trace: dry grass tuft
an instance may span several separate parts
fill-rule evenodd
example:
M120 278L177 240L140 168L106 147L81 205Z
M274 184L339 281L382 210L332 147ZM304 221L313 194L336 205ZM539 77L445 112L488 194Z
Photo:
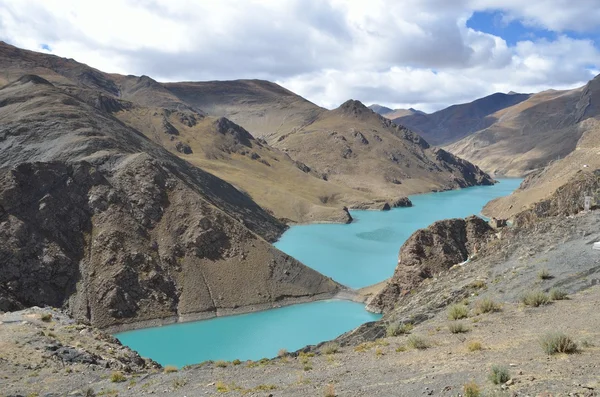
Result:
M454 320L462 319L468 317L468 309L466 306L459 304L453 304L455 305L451 305L448 309L448 315L449 319Z

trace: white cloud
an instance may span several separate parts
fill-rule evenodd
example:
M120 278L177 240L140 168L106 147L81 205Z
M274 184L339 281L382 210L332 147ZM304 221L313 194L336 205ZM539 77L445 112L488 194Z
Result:
M321 105L333 107L350 98L397 107L411 106L431 111L460 101L466 101L498 91L532 92L552 87L559 88L584 84L600 67L600 55L592 40L574 39L563 34L555 41L539 40L523 41L510 48L502 38L467 28L465 23L474 11L502 10L508 19L517 18L528 24L560 32L567 30L585 31L597 29L595 21L600 20L600 6L596 0L525 2L518 0L372 0L368 2L360 0L221 0L217 2L206 0L105 0L101 2L66 0L0 0L0 39L22 47L41 51L41 44L48 44L54 54L77 59L105 71L151 76L159 80L196 80L250 78L262 78L276 81Z

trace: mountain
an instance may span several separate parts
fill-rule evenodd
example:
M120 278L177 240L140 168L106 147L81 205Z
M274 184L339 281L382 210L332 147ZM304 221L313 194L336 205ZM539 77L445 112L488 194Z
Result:
M286 227L246 195L224 181L172 154L103 110L87 103L39 76L26 75L0 89L0 253L0 311L47 305L66 308L76 319L101 327L168 319L205 317L226 312L245 311L321 296L330 296L340 289L339 285L274 248L269 242L277 239Z
M392 120L420 134L431 144L440 146L454 142L470 134L488 127L496 122L497 118L493 113L526 100L531 96L527 94L510 94L496 93L469 103L454 105L439 111L430 114L426 114L421 112L397 117Z
M441 169L433 177L426 170L433 169L426 158L417 158L411 169L390 169L387 158L371 158L363 169L361 179L368 181L368 172L374 172L372 187L364 186L347 178L330 177L329 164L324 163L319 155L309 159L282 142L288 135L307 128L328 128L326 119L333 120L336 113L319 107L286 89L270 82L258 80L168 83L162 84L147 76L126 76L104 73L72 60L23 50L0 43L0 65L5 71L2 77L7 82L25 73L34 73L48 80L57 87L89 104L110 114L192 164L204 167L248 194L260 205L287 222L306 222L323 221L348 222L350 218L344 208L388 208L409 194L467 186L479 182L468 173L464 175L453 165L440 160ZM402 143L403 137L387 142L395 145L386 149L397 161L410 146ZM361 121L361 130L379 131L382 121L375 116ZM353 118L337 118L336 127L344 134L355 130ZM362 155L351 161L354 167L361 167ZM309 144L322 151L326 149L318 140ZM381 139L395 129L387 125ZM309 140L322 138L320 134L313 134ZM343 161L332 155L330 161ZM379 169L388 170L383 178ZM239 136L246 136L242 143L238 142ZM411 181L402 184L402 179Z
M255 137L263 137L269 145L289 155L292 160L300 162L332 184L364 195L374 202L394 202L400 197L411 194L469 186L480 183L491 183L491 178L483 175L481 171L444 151L437 154L428 149L428 144L422 138L378 115L358 101L348 101L337 109L331 110L322 109L285 89L268 81L245 81L196 83L168 83L163 85L180 99L196 108L201 108L211 117L225 117L234 121ZM333 192L328 195L320 195L320 200L329 205L365 208L364 204L348 195ZM421 140L427 148L415 146L413 139Z
M550 90L534 95L526 101L496 113L499 121L486 129L448 146L448 150L477 163L485 169L498 175L519 176L528 175L521 187L511 196L493 201L485 209L485 213L503 217L509 217L523 210L532 204L549 196L568 181L579 171L600 169L600 77L596 77L584 86L573 90L560 91Z
M389 113L394 112L394 109L389 108L381 105L375 104L373 104L367 107L376 113L377 113L383 116Z
M407 129L399 126L372 111L358 101L349 100L336 109L321 113L311 124L279 137L274 146L288 153L291 157L312 165L323 172L329 181L361 191L379 195L391 195L398 191L422 192L440 188L449 189L480 184L492 184L493 180L473 165L462 160L441 149L432 149L426 141L418 135Z
M600 98L600 78L596 78L583 87L574 90L560 91L551 90L542 92L519 104L502 110L492 115L499 120L489 127L447 147L453 152L479 162L481 166L492 172L502 175L522 175L546 165L551 161L562 158L573 152L585 131L595 129L593 120L600 114L598 102Z
M271 137L286 133L309 123L326 110L312 103L290 91L272 82L261 80L236 80L228 81L166 83L162 85L178 98L195 107L204 110L207 114L217 117L225 117L242 126L254 136L264 138L271 143Z
M368 108L381 115L391 120L398 119L396 118L417 114L426 114L423 112L412 108L406 109L393 109L376 104L372 104Z

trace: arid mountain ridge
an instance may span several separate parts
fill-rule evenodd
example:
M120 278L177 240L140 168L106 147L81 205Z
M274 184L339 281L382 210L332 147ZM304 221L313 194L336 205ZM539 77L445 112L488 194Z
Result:
M6 84L26 73L39 75L69 93L109 113L196 166L204 167L248 194L262 206L287 222L309 222L322 221L349 222L349 217L342 207L382 209L391 207L409 194L469 186L480 180L490 184L492 180L475 167L455 166L461 162L454 158L449 162L437 159L448 155L436 155L429 149L413 145L396 136L396 127L382 119L371 117L361 123L361 131L355 128L356 119L339 117L341 112L328 111L273 83L257 80L244 80L225 82L192 82L161 84L146 76L125 76L105 73L68 59L22 50L3 43L0 47L0 64L5 72L0 78L0 84ZM314 148L309 157L298 145L306 143L306 139L281 141L291 135L305 134L308 128L315 133L308 139ZM371 134L379 136L363 144L354 136ZM249 132L244 144L236 142L240 128ZM240 127L220 121L225 116ZM351 176L358 168L362 175L358 179ZM330 151L329 144L337 145L340 151ZM318 142L327 134L331 135L328 142Z

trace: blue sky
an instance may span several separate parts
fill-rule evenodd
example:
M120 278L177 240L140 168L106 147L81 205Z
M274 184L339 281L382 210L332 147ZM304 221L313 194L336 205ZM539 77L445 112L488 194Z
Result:
M557 39L559 35L565 35L574 39L586 39L593 40L596 47L599 47L600 39L600 23L597 29L593 29L585 32L577 32L570 30L553 31L536 24L524 24L522 19L516 19L508 15L501 10L496 10L492 11L475 11L467 21L467 27L503 38L509 46L514 46L520 41L546 39L544 40L553 41Z
M351 98L368 104L377 103L393 108L415 108L430 112L457 103L467 102L497 92L538 92L549 88L568 89L583 85L600 72L600 0L330 0L106 0L100 1L60 0L0 0L0 39L20 47L75 59L107 72L150 76L159 81L249 79L259 78L274 81L324 107L333 108Z

